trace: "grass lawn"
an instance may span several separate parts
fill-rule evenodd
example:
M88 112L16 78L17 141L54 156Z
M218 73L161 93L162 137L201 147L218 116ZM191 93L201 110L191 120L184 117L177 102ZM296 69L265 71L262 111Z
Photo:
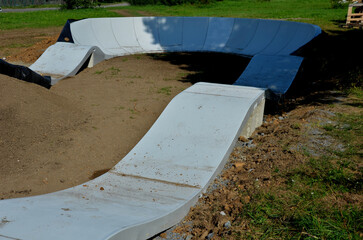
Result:
M273 0L269 1L247 0L224 0L224 1L206 5L195 6L189 5L167 7L163 6L132 6L125 8L134 11L147 11L154 15L173 16L209 16L228 17L251 18L281 19L294 21L298 21L316 24L326 30L337 29L338 22L344 22L347 10L347 8L332 9L329 0Z
M97 9L90 9L68 10L60 10L42 11L30 12L8 13L0 13L0 30L22 29L25 28L44 28L58 26L62 26L66 23L67 19L97 18L98 17L119 17L120 15L107 9L101 8Z
M324 30L338 30L338 24L344 22L347 10L347 8L343 8L333 9L329 0L273 0L269 1L253 0L226 0L206 5L187 5L169 6L155 5L137 6L121 7L109 9L91 9L71 10L17 13L4 13L0 14L0 30L20 28L39 28L55 26L62 26L67 19L76 19L100 17L116 17L120 15L112 11L121 8L134 16L139 16L146 13L149 15L164 16L206 16L229 17L252 18L280 19L305 22L319 25Z

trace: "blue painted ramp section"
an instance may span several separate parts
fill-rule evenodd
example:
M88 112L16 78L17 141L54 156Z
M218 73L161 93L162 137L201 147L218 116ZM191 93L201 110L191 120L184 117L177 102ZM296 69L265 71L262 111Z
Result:
M234 84L234 85L249 86L264 88L269 89L277 95L282 95L288 90L292 83L298 71L304 58L295 56L263 55L262 54L254 56L245 70L242 74Z

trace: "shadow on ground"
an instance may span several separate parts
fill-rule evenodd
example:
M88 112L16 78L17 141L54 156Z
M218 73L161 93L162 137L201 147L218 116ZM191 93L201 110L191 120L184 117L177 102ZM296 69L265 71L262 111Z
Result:
M155 60L166 61L179 66L182 69L190 71L195 73L183 76L181 81L186 82L194 83L199 82L205 82L227 84L233 84L238 78L242 73L248 64L251 59L235 55L216 53L163 53L161 54L150 54Z
M363 69L363 61L360 59L363 54L363 48L359 45L363 38L363 30L350 29L350 30L333 31L328 33L324 32L308 44L294 53L296 55L305 57L303 63L296 78L291 87L284 97L278 102L267 102L266 107L266 114L273 114L292 110L301 105L312 105L320 103L333 103L342 93L335 90L346 90L355 87L362 87ZM196 73L184 76L181 80L193 83L201 81L215 83L232 84L242 73L251 59L234 55L218 53L164 53L162 54L150 54L154 59L162 61L167 61L173 64L178 65L183 69L189 70Z
M304 47L298 50L295 54L304 57L304 61L301 67L297 77L290 88L285 97L285 109L287 110L303 104L329 103L329 101L336 101L336 97L341 94L333 90L347 90L356 87L361 88L363 76L363 62L360 58L363 53L363 48L358 45L363 39L363 31L353 29L349 30L335 31L327 33L323 33ZM290 100L295 99L293 104Z

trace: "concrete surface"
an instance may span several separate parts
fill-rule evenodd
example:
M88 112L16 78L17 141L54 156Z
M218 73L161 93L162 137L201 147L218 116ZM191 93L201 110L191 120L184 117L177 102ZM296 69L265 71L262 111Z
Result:
M314 25L303 23L273 20L205 17L126 17L124 18L105 18L85 19L71 23L70 27L75 46L91 46L98 47L104 54L104 59L136 53L182 52L217 52L235 54L253 58L245 73L237 79L236 84L268 88L277 95L284 94L292 83L300 66L302 58L288 56L310 41L321 32L320 28ZM73 61L62 61L58 58L51 58L47 53L40 57L38 61L49 63L49 67L41 68L42 64L35 63L38 73L59 74L58 70L54 68L54 73L50 71L53 65L60 65L67 69L62 77L72 76L77 73L76 69L80 63ZM79 53L77 61L86 62L89 55ZM279 83L274 82L279 78ZM55 45L53 49L59 47Z

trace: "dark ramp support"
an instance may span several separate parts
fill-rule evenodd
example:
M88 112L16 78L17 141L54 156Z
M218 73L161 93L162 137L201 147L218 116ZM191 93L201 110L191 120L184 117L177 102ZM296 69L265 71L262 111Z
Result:
M11 64L1 59L0 60L0 74L2 74L22 80L28 82L37 84L44 87L48 89L51 87L51 81L50 77L44 76L44 77L35 72L28 68L23 66Z

